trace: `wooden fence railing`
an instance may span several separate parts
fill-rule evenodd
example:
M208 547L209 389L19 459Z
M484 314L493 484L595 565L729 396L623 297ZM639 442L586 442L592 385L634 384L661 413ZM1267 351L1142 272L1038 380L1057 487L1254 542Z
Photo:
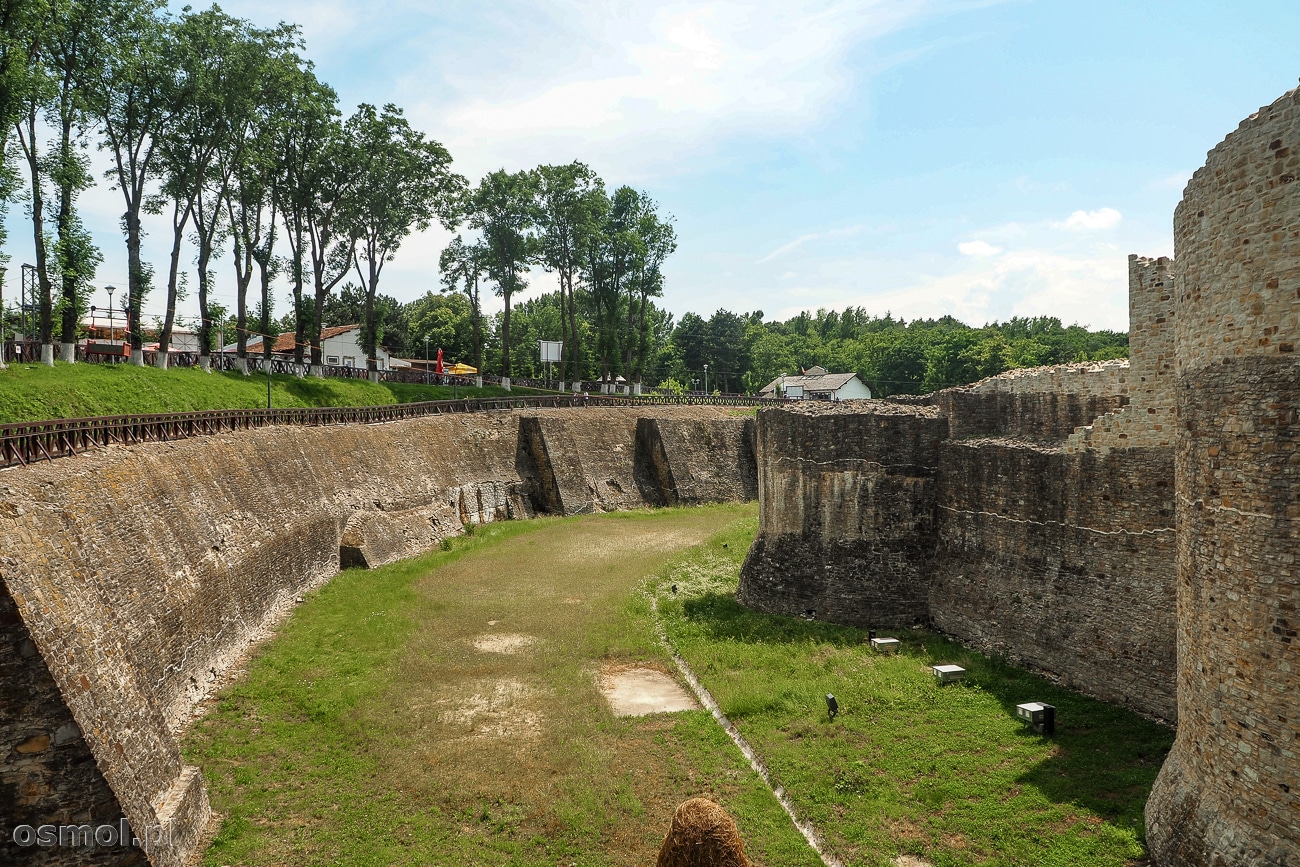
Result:
M0 469L68 456L116 443L124 444L167 441L275 425L315 426L345 424L376 424L437 414L496 411L517 409L598 406L685 405L758 406L780 402L750 397L629 397L598 395L531 395L514 397L476 398L360 407L213 410L181 413L115 416L16 423L0 423Z

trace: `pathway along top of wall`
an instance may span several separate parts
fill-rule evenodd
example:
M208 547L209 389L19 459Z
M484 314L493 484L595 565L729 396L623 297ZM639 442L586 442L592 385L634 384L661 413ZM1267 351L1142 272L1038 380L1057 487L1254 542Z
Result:
M1194 175L1175 214L1177 401L1175 476L1177 502L1178 684L1179 725L1176 742L1156 782L1146 810L1148 840L1155 863L1165 867L1290 867L1300 864L1300 624L1300 568L1300 364L1295 353L1300 320L1300 91L1292 91L1252 116L1208 155L1207 164Z

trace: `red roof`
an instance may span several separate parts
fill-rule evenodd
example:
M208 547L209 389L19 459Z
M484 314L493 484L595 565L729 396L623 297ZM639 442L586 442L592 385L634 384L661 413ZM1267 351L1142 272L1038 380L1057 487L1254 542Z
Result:
M289 354L294 352L296 336L294 332L287 332L279 335L272 346L272 353ZM358 324L322 328L321 341L331 338L361 327ZM250 353L261 353L263 349L262 341L259 337L256 343L249 343L246 350Z

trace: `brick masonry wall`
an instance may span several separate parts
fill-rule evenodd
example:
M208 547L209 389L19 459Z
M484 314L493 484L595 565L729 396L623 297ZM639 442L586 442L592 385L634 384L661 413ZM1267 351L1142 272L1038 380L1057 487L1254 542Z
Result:
M928 603L933 626L981 649L1005 655L1016 663L1049 673L1079 691L1170 720L1175 716L1174 510L1172 452L1167 449L1127 449L1106 453L1067 454L1061 449L994 440L945 443L940 451L938 547Z
M172 840L149 851L153 864L180 865L189 856L210 815L201 775L182 762L175 734L187 721L191 707L291 605L298 594L333 575L345 550L369 566L414 553L470 523L531 515L535 480L521 473L521 413L434 417L383 425L266 429L178 442L108 449L0 474L0 580L103 776L59 774L42 809L71 810L98 797L95 786L107 785L135 827L175 820ZM602 507L642 504L634 479L637 418L646 412L671 420L702 418L743 429L745 422L718 408L592 409L540 413L546 421L563 420L570 453L582 464ZM701 444L693 462L735 463L742 455L705 452L742 441L740 435ZM30 733L0 727L0 748L12 762ZM0 773L1 801L22 789L13 769ZM5 693L0 717L18 714L19 694ZM630 495L619 502L602 490L623 480ZM57 717L57 708L30 719L46 729Z
M939 443L947 436L948 420L934 408L877 401L855 401L849 404L804 405L759 411L756 432L760 513L759 532L742 568L738 599L750 608L777 613L798 614L814 611L816 617L859 626L903 626L925 620L931 561L934 551L936 479Z
M1080 451L1087 448L1172 447L1175 427L1175 313L1173 261L1166 257L1148 258L1129 255L1129 317L1130 405L1103 416L1081 428L1067 441L1067 451Z
M1300 368L1295 350L1300 338L1300 108L1300 92L1292 91L1246 120L1215 149L1189 182L1174 217L1178 426L1176 438L1179 712L1178 736L1147 803L1147 835L1154 863L1166 867L1300 865L1300 566Z

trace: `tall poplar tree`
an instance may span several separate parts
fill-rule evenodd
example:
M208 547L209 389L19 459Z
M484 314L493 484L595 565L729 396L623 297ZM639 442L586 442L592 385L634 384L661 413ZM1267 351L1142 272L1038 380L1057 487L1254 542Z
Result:
M423 231L437 218L450 227L455 218L458 203L466 181L450 170L451 156L442 145L412 128L400 109L390 103L381 110L363 103L346 123L345 132L356 155L357 182L349 189L345 219L354 243L352 262L366 292L363 342L371 378L377 380L376 352L380 337L375 323L375 299L384 265L393 259L404 238L414 229Z
M469 225L481 233L486 254L486 271L494 283L496 293L503 298L501 377L511 377L510 328L512 296L528 286L524 276L529 265L535 262L541 249L541 241L535 231L543 214L537 200L538 180L536 172L524 171L509 173L502 169L485 176L472 195Z
M110 153L114 164L107 174L122 194L125 208L122 219L128 255L128 289L125 304L133 363L143 364L141 308L151 286L153 270L141 257L143 230L141 217L150 185L158 168L155 164L157 143L170 118L174 105L170 89L174 74L165 46L167 35L160 0L108 0L94 47L100 61L90 65L79 85L87 109L97 121L102 134L101 146Z
M570 164L557 166L545 165L537 168L538 192L541 208L541 260L548 270L554 271L559 278L561 338L564 342L563 361L560 367L560 380L579 379L581 375L581 343L577 319L577 300L575 292L575 280L580 279L583 246L586 238L600 231L600 221L605 197L603 181L585 164L576 161Z

